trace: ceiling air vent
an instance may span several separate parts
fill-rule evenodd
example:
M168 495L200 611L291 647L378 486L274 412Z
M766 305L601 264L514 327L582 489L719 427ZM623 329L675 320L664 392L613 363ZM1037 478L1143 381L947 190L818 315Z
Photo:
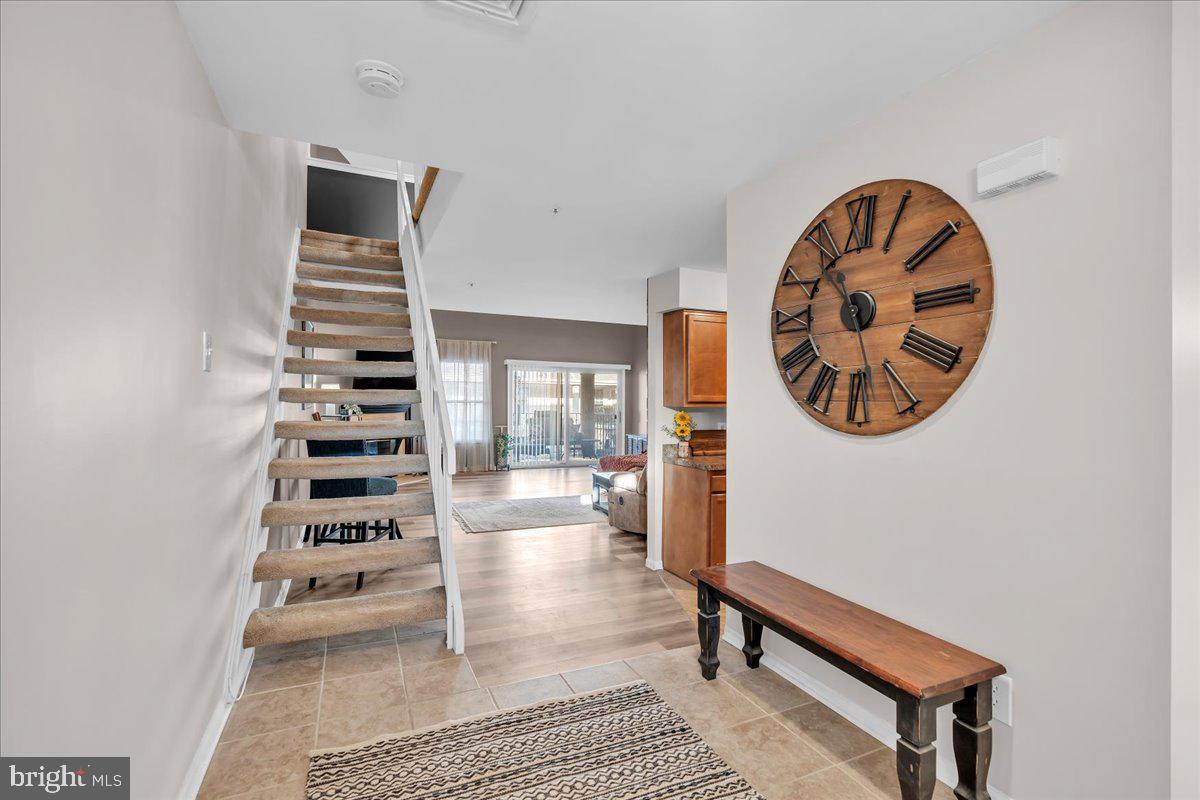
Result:
M359 86L367 93L378 97L391 98L397 97L404 82L403 76L397 68L385 62L376 60L362 60L356 66L356 79Z
M515 26L519 24L518 16L524 0L438 0L444 5L454 7L481 16Z

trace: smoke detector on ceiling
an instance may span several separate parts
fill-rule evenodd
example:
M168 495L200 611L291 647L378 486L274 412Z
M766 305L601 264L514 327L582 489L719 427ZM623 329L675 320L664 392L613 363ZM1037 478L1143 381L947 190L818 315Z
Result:
M383 61L369 59L358 62L356 66L356 80L359 87L369 94L380 97L389 98L398 97L404 82L403 76L397 68Z

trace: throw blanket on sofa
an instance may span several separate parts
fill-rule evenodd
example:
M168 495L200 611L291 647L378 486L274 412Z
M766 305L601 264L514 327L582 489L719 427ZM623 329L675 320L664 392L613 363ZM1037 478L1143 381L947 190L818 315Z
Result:
M599 458L598 470L604 472L627 472L639 468L644 468L647 464L647 454L633 454L609 456Z

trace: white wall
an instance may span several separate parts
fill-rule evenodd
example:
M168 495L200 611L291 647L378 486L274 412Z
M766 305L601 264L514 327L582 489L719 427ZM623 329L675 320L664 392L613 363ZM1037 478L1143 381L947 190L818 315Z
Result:
M728 205L730 346L729 561L759 560L1007 664L1015 683L1015 728L997 724L992 784L1014 798L1163 798L1168 793L1171 487L1170 16L1165 2L1083 3L904 98L889 108L730 194ZM896 436L865 440L834 434L798 411L776 374L766 320L780 267L806 221L842 192L863 182L905 176L938 185L964 204L988 240L997 286L994 321L983 357L956 397L927 423ZM971 193L975 162L1043 135L1057 135L1065 146L1065 173L1055 180L983 202ZM773 635L764 647L869 711L886 731L894 713L890 702ZM940 756L950 760L948 727L943 716Z
M663 313L679 309L726 311L726 276L724 272L690 268L678 268L650 277L647 282L648 312L648 393L647 558L647 567L654 569L662 569L662 518L663 444L676 442L662 431L663 425L673 426L674 409L663 406ZM726 420L726 409L688 409L700 429L715 429Z
M173 4L165 3L2 3L2 111L0 273L2 362L0 519L3 703L0 747L6 755L132 755L132 795L156 800L175 796L221 693L232 606L260 439L292 232L304 215L304 145L233 132L225 124ZM213 373L200 372L201 330L213 332L216 349Z
M1172 83L1173 107L1172 158L1173 251L1172 294L1173 305L1172 544L1172 798L1200 798L1200 662L1200 3L1184 0L1172 2Z

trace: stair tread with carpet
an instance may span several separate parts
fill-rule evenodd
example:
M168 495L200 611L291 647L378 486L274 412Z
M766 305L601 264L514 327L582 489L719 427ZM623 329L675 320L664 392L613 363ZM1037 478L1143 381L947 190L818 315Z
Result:
M431 515L434 509L432 494L428 492L413 492L393 495L275 501L265 504L261 516L261 524L265 527L284 525L318 525L404 518Z
M281 361L272 396L270 452L264 452L265 478L276 481L311 481L307 487L289 483L275 484L278 500L258 499L258 522L264 529L285 528L281 535L259 530L258 553L247 551L244 567L250 580L238 602L249 617L241 633L246 648L440 620L446 622L448 648L463 653L461 596L457 584L450 525L450 480L454 473L453 440L444 411L423 404L425 391L443 392L435 365L438 357L421 276L421 257L411 208L405 195L400 199L399 228L404 235L405 259L400 256L401 242L306 229L293 242L294 276L289 278L292 299L278 327L281 346L294 349L275 354ZM310 591L318 580L357 573L356 592L363 590L365 573L438 564L441 586L308 602L304 593L291 592L291 602L253 610L253 584L285 582L275 602L289 596L286 582L308 579ZM283 404L375 406L378 413L355 419L286 419ZM354 386L285 386L285 375L354 377ZM432 516L433 536L404 537L401 521ZM306 357L317 350L350 351L362 359ZM378 456L354 442L396 440ZM404 406L424 409L427 419L405 419ZM287 441L328 442L298 448L308 456L299 456ZM414 437L437 456L410 452ZM412 475L398 494L396 479ZM339 592L344 584L334 583L329 588Z
M398 255L399 251L399 243L395 240L391 240L362 237L309 229L302 229L301 236L301 244L338 249L376 251Z
M243 636L243 646L248 648L371 630L392 626L403 626L442 619L445 615L446 595L444 587L439 586L424 589L408 590L258 609L251 614Z
M293 295L298 298L322 301L403 307L408 306L407 293L402 291L382 291L360 290L323 286L312 284L299 283L294 286Z
M402 273L396 273L355 269L340 268L302 261L297 266L297 277L303 279L352 284L368 284L386 286L397 288L405 288L405 279Z
M360 571L378 571L413 566L438 563L440 558L439 546L436 537L418 538L359 543L351 547L311 547L265 551L257 558L253 571L253 580L260 582L301 578L333 576Z
M357 389L285 387L280 389L280 401L288 403L314 403L375 405L416 404L420 402L420 394L417 390L403 389Z
M324 308L312 306L293 305L290 309L290 317L295 320L338 325L400 328L408 330L411 321L408 313L400 312L374 312Z
M268 478L311 479L339 479L373 477L389 477L408 474L422 474L428 471L428 457L424 454L402 454L396 455L328 457L312 458L274 458L268 465Z
M415 365L411 362L385 361L365 361L308 359L289 357L284 359L284 372L291 374L367 377L413 377L416 373Z
M361 421L324 420L320 421L304 420L280 420L274 424L274 434L278 439L298 439L322 441L393 439L425 435L424 422L420 420L390 419L376 420L371 417L384 415L368 415Z
M287 331L287 344L301 347L346 350L369 350L395 352L411 352L414 346L412 336L348 334L341 334L296 330Z
M399 255L369 253L363 252L333 249L308 245L301 245L299 253L301 259L307 262L385 271L399 271L403 268Z

